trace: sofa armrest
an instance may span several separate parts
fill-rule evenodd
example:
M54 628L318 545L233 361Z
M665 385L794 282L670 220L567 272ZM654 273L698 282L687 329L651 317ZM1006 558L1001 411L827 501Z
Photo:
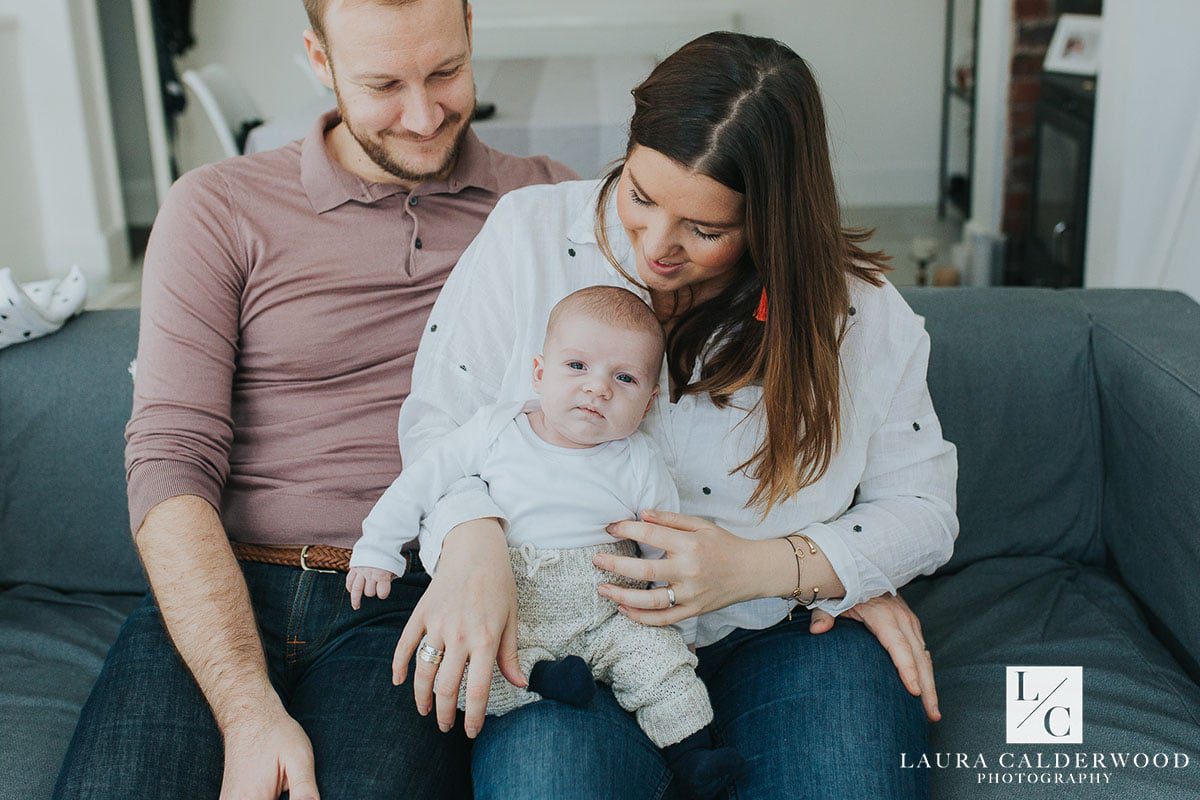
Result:
M1086 290L1077 293L1091 314L1095 372L1101 413L1104 483L1101 517L1102 535L1116 571L1149 611L1157 633L1196 680L1200 680L1200 593L1195 590L1200 568L1200 305L1183 294L1154 290Z
M145 582L129 531L123 460L123 431L132 407L132 381L127 368L137 349L138 311L89 311L68 322L58 333L0 350L0 544L0 587L26 583L45 585L64 592L135 593L145 591Z

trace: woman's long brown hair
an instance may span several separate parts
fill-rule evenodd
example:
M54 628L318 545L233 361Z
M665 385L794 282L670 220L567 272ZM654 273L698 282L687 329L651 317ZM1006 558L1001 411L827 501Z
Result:
M828 148L825 119L819 89L808 64L785 45L771 39L724 32L707 34L687 44L663 61L633 92L635 102L626 155L637 146L649 148L744 195L747 249L730 284L716 297L690 308L690 298L676 298L677 316L667 342L668 367L673 381L686 393L707 393L719 407L727 407L735 390L761 383L766 435L750 459L736 467L758 483L746 506L757 506L763 515L824 475L840 443L841 344L849 317L850 277L881 286L888 256L860 248L872 231L843 228ZM606 175L597 207L597 237L608 260L632 281L614 256L606 235L605 209L621 175L623 162ZM764 323L753 318L764 287L769 309ZM698 382L689 383L694 365L712 338Z

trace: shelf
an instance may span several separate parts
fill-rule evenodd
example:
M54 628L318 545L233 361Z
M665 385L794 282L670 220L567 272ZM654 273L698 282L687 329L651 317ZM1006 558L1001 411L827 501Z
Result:
M961 212L964 218L969 218L971 210L970 188L974 174L975 96L977 63L956 64L956 32L955 17L965 13L964 22L969 21L971 36L971 53L979 54L979 24L981 0L945 0L944 46L943 50L941 136L938 172L938 219L945 219L948 205ZM959 174L950 174L951 139L955 139L955 152L966 151L966 170ZM961 118L963 111L967 112L966 126ZM965 141L958 140L965 135Z

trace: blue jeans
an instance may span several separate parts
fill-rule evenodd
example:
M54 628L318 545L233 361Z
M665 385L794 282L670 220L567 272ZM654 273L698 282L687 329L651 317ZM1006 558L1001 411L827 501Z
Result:
M908 752L910 764L926 751L928 730L921 701L908 694L883 646L860 622L840 618L831 631L817 635L808 633L809 613L802 612L763 631L739 630L714 645L700 649L698 672L708 687L715 713L714 730L719 740L735 747L747 762L747 769L730 794L737 798L872 798L876 800L929 797L925 770L900 769L900 752ZM670 775L660 754L605 689L587 710L548 702L535 703L498 718L489 718L474 746L472 768L476 798L671 798Z
M368 599L358 613L350 610L343 576L258 564L243 564L273 683L290 714L301 723L313 743L319 788L323 798L467 798L473 790L478 798L671 798L670 774L661 755L604 686L586 710L545 701L488 720L472 751L458 723L450 734L439 734L434 717L417 715L408 682L397 690L389 680L395 642L430 578L416 571L395 582L388 600ZM898 769L900 751L910 753L909 764L927 747L927 730L920 701L908 695L883 647L861 624L843 618L829 633L809 635L807 613L763 631L739 631L699 651L699 675L707 683L716 714L715 733L747 758L748 771L735 787L736 798L813 797L927 798L924 770ZM222 741L206 702L167 636L151 597L126 620L83 711L55 789L55 798L218 797L223 766Z
M322 798L469 798L469 745L460 725L443 736L433 715L423 718L416 711L409 682L397 689L391 685L391 663L398 636L430 579L424 572L413 572L394 582L388 600L367 599L357 613L350 608L344 574L306 572L293 568L243 562L243 569L265 650L270 679L289 713L300 722L313 743L318 785ZM224 766L222 741L207 703L167 636L156 604L150 596L125 622L85 706L59 776L54 798L217 798Z

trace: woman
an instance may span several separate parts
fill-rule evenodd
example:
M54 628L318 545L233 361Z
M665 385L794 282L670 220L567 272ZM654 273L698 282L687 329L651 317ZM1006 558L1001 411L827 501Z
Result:
M680 490L684 515L648 513L609 532L666 550L664 561L609 558L596 566L668 586L644 590L601 588L629 617L656 626L698 615L698 669L713 699L716 734L743 754L749 766L736 785L737 797L827 796L914 797L928 792L919 770L900 770L900 755L926 749L926 721L939 719L927 652L917 620L893 591L948 560L956 535L954 446L944 441L925 383L929 341L918 318L883 277L882 255L859 248L866 235L841 228L818 88L805 62L783 45L767 39L718 32L702 37L666 59L637 90L627 156L604 180L527 188L504 197L450 277L429 320L400 422L402 454L414 458L488 402L528 397L528 366L539 351L549 308L572 290L599 283L629 287L650 303L669 337L658 400L642 427L663 450ZM510 681L525 685L515 661L515 600L498 513L480 481L458 483L426 521L430 534L445 537L436 574L397 646L396 671L403 676L421 638L442 660L417 660L413 690L422 714L436 704L439 726L450 728L460 677L468 675L467 730L477 740L472 760L477 797L660 796L670 779L661 759L633 722L604 691L589 710L541 702L481 725L493 659Z

